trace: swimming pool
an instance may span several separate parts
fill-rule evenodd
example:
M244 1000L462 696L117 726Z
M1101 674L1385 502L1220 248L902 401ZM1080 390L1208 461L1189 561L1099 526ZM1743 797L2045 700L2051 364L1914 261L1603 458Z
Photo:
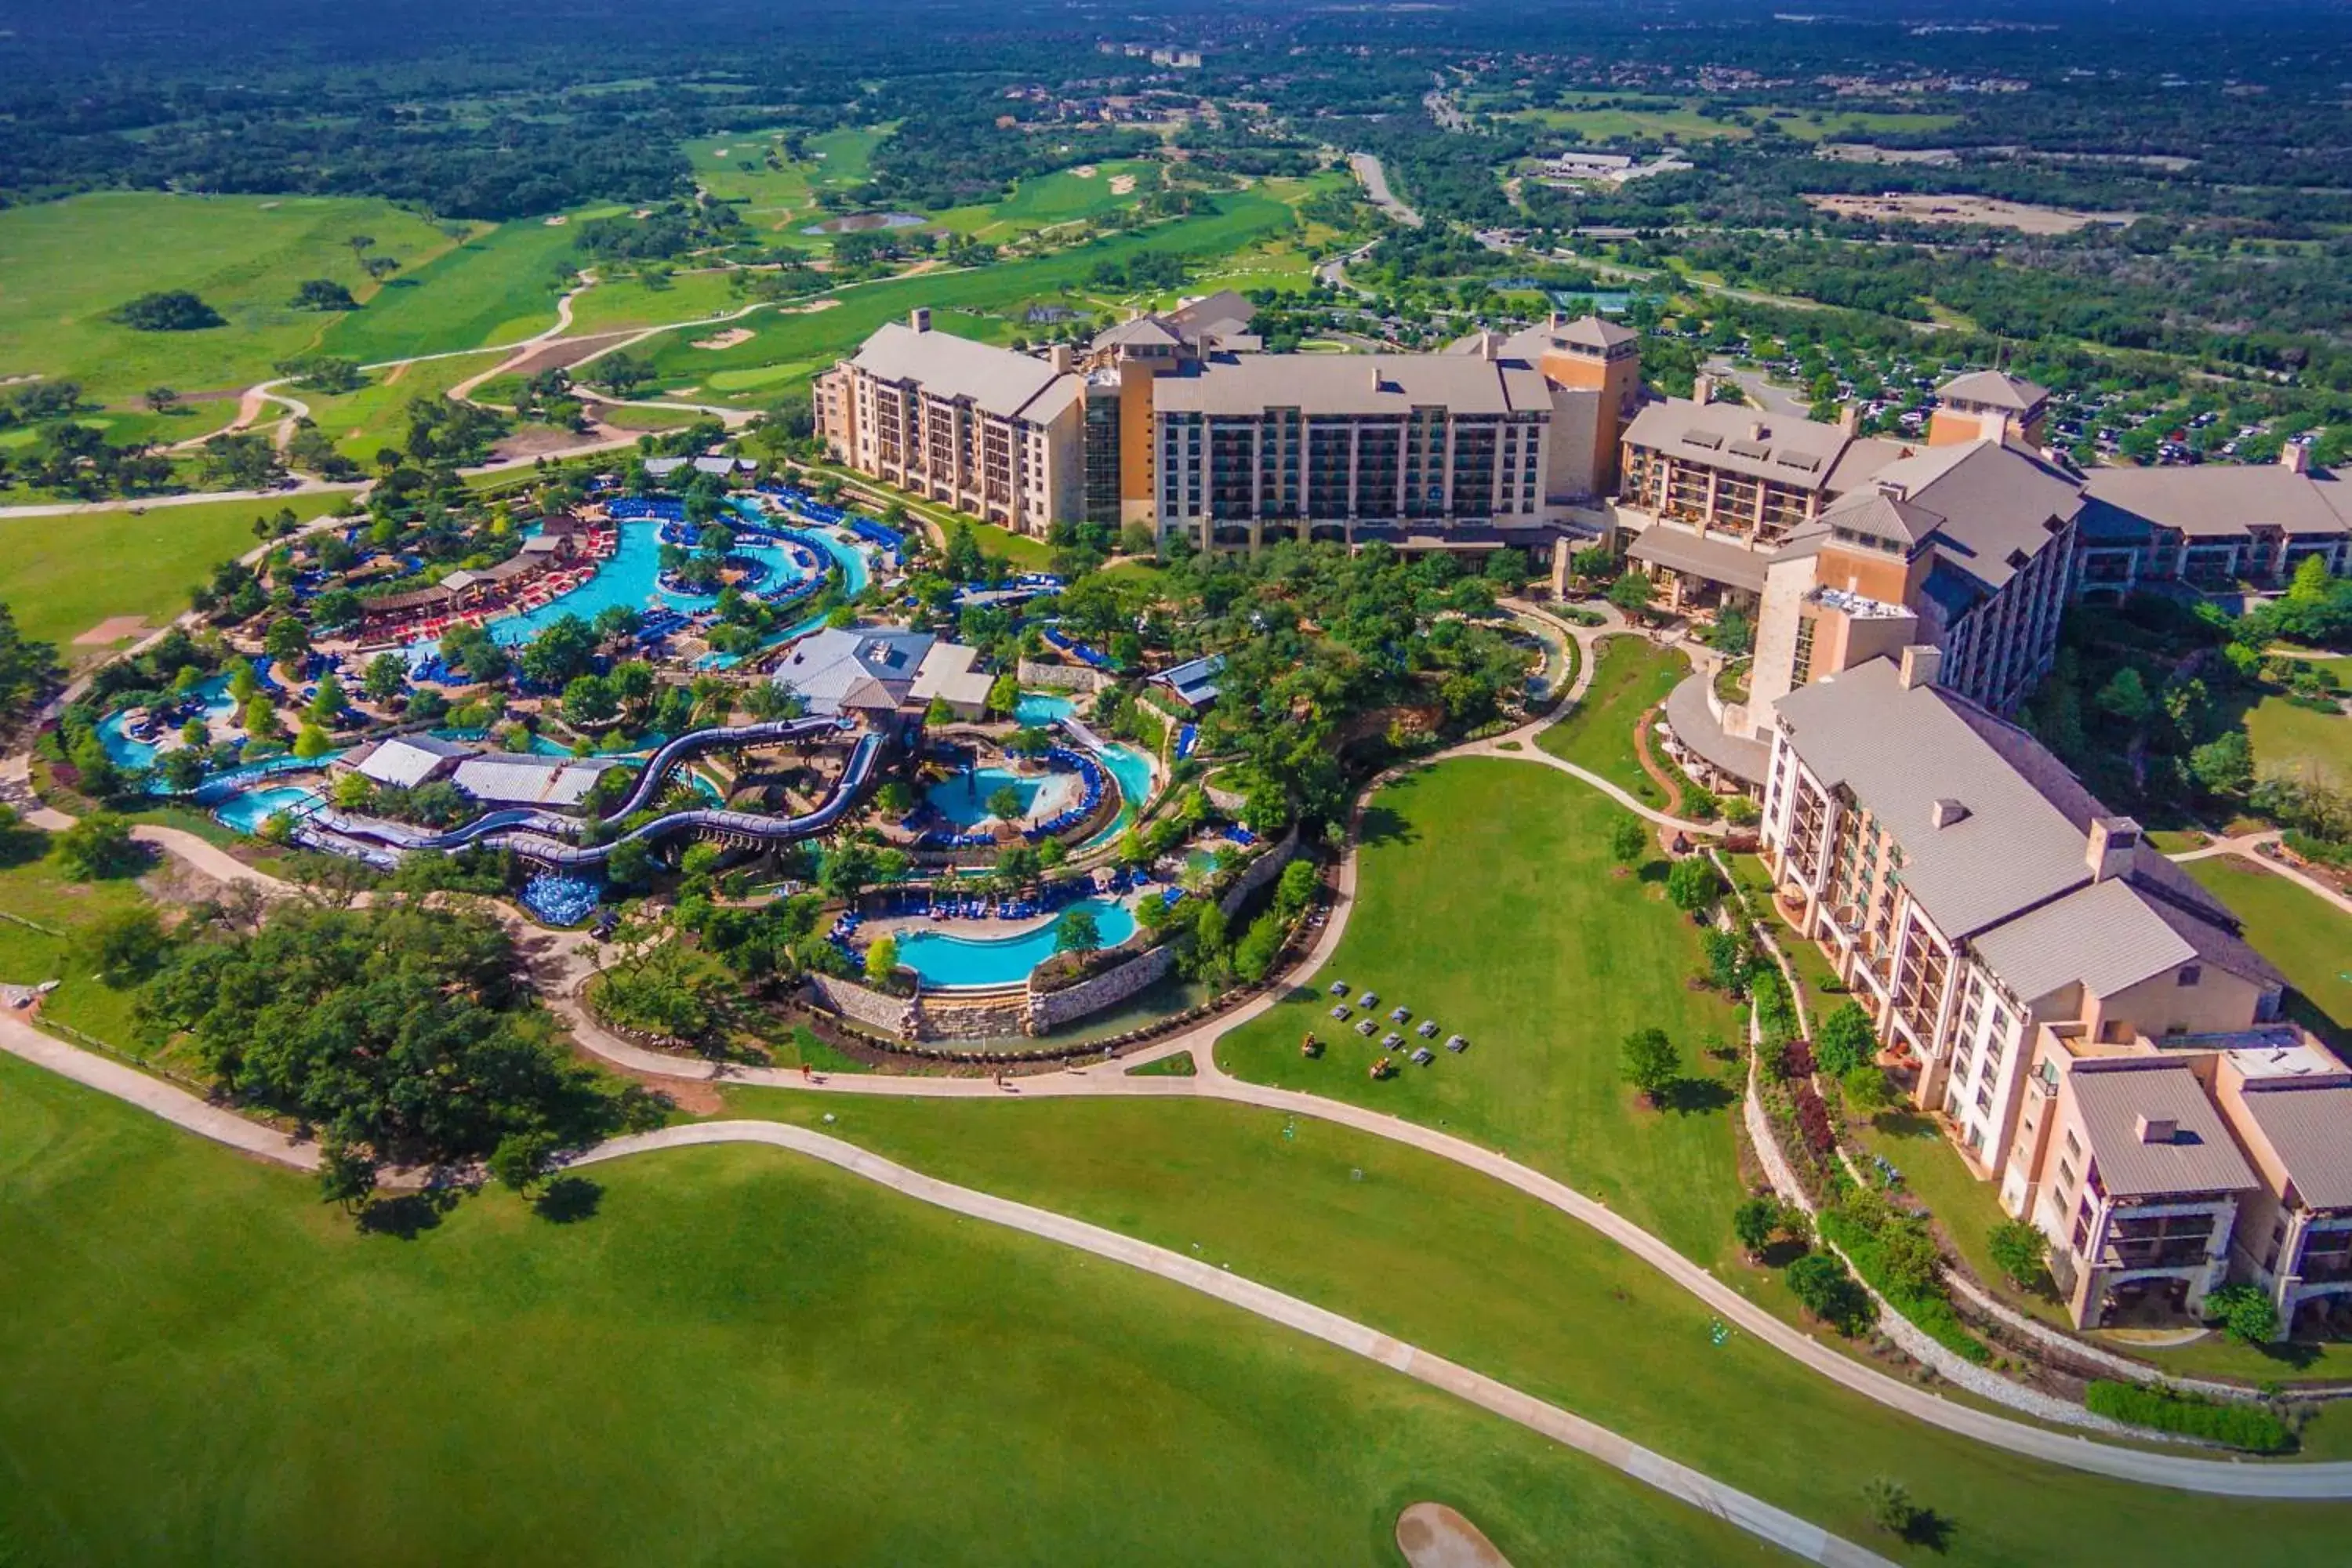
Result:
M230 797L215 808L215 816L225 825L246 835L257 835L269 817L282 812L290 812L320 803L322 798L314 789L299 786L280 786L266 789L247 791Z
M929 927L909 931L898 936L898 963L914 970L929 986L968 987L1019 983L1056 951L1056 932L1060 913L1033 930L1012 937L986 940L958 937ZM1101 948L1110 948L1129 939L1137 928L1136 919L1127 905L1107 898L1088 898L1066 909L1089 910L1097 921Z
M109 756L121 767L141 770L153 765L160 751L156 745L132 738L126 731L125 723L128 710L108 716L96 725L96 731ZM204 681L192 689L192 694L204 700L206 719L215 721L226 720L236 712L236 703L227 695L227 677L216 676ZM169 726L175 733L179 725Z
M1023 775L1011 769L992 765L979 767L933 784L926 791L926 801L946 819L963 829L992 818L987 801L998 789L1011 787L1021 796L1020 820L1036 816L1039 797L1069 774Z
M1046 727L1058 721L1071 717L1076 712L1076 701L1069 697L1025 691L1020 694L1014 710L1014 718L1020 725L1031 727Z
M1122 742L1110 742L1096 755L1117 783L1120 793L1120 808L1112 822L1077 847L1076 852L1084 852L1108 842L1133 825L1152 791L1154 772L1152 761L1144 753Z

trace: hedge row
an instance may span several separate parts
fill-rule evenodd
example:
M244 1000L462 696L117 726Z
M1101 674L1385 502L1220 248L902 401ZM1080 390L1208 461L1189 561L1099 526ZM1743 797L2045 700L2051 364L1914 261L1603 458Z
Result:
M2096 1380L2088 1384L2084 1403L2090 1411L2119 1421L2176 1434L2207 1439L2246 1451L2264 1453L2284 1452L2294 1447L2294 1436L2279 1416L2267 1408L2252 1404L2211 1402L2130 1383Z

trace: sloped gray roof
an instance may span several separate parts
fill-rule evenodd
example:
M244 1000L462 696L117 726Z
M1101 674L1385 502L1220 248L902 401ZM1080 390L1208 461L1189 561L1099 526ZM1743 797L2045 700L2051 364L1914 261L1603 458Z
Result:
M2030 1001L2079 981L2091 996L2106 996L2198 957L2196 950L2125 879L2114 878L2082 888L1979 935L1973 942L1979 954L2018 997Z
M497 804L576 806L585 799L600 773L619 764L611 759L565 759L518 753L482 753L459 762L451 781L481 801Z
M1879 658L1780 698L1774 708L1803 762L1828 784L1843 784L1895 834L1905 851L1904 880L1931 919L1951 939L1966 938L2088 880L2085 834L1959 716L1967 700L1933 685L1903 689L1895 662ZM1969 809L1965 818L1939 829L1933 823L1935 803L1955 797Z
M1885 466L1871 477L1871 484L1943 518L1934 538L1938 559L1996 591L2055 538L2084 507L2078 479L2021 448L1989 439L1925 448Z
M1270 407L1296 407L1307 415L1407 415L1416 406L1444 406L1456 415L1547 411L1550 407L1549 386L1539 373L1524 366L1443 353L1412 355L1221 355L1206 360L1195 374L1160 378L1155 388L1155 406L1161 411L1253 416Z
M1604 350L1639 340L1640 332L1596 316L1589 314L1548 329L1549 334L1564 342L1579 346Z
M1824 509L1820 522L1892 541L1906 550L1927 540L1948 521L1939 513L1872 488L1855 491Z
M1063 375L1045 363L1019 353L937 331L918 331L907 324L893 321L879 328L860 349L852 363L875 377L894 382L913 381L936 396L968 399L985 412L1007 418L1017 416Z
M850 710L894 707L906 700L926 654L936 640L931 634L904 629L827 628L799 641L774 672L772 679L802 696L813 715L835 715Z
M467 747L425 734L390 737L353 761L354 769L373 781L397 787L413 787L425 782L447 761L473 754Z
M2352 1209L2352 1085L2269 1085L2249 1082L2242 1100L2256 1134L2271 1147L2305 1206L2316 1209Z
M2048 397L2046 387L1997 371L1979 371L1960 375L1937 388L1939 396L1947 401L1959 401L2023 414Z
M1643 406L1622 437L1628 444L1748 476L1768 479L1800 491L1827 489L1832 474L1853 438L1839 426L1788 416L1766 415L1737 405L1700 405L1685 399L1668 399Z
M2102 1184L2116 1197L2147 1197L2178 1194L2242 1191L2259 1184L2254 1171L2228 1131L2221 1115L2186 1062L2130 1062L2090 1067L2078 1063L2068 1077ZM2141 1118L2175 1123L2176 1131L2168 1141L2147 1141L2140 1133Z
M2108 508L2128 519L2177 531L2190 538L2242 538L2252 525L2274 526L2289 533L2339 537L2352 530L2352 494L2334 476L2299 474L2281 465L2269 465L2095 468L2085 477L2084 492L2096 506ZM2105 518L2101 531L2112 531L2115 519Z
M1738 544L1710 539L1662 522L1643 529L1626 548L1629 557L1760 595L1765 585L1768 556Z

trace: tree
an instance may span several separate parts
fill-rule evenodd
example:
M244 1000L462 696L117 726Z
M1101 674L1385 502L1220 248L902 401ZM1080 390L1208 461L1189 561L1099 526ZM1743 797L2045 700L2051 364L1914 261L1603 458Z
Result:
M152 413L166 414L180 402L179 395L173 387L159 384L148 388L142 395L142 401Z
M1006 671L992 681L987 699L987 707L990 711L1004 715L1011 715L1018 704L1020 693L1017 677L1013 671Z
M1866 1508L1873 1521L1879 1529L1899 1537L1908 1537L1916 1528L1922 1511L1901 1482L1881 1475L1867 1481L1863 1489Z
M331 669L321 675L312 700L307 710L307 715L313 723L324 729L332 729L340 719L345 705L345 696L340 681Z
M372 701L380 705L387 704L397 699L406 689L407 665L398 655L385 653L377 655L368 665L363 679L363 693Z
M166 787L171 791L183 794L194 790L201 783L205 773L205 750L200 744L184 745L163 755L157 764L157 771Z
M2254 761L2251 742L2243 731L2233 731L2191 750L2189 759L2189 773L2201 791L2213 797L2240 796L2251 789L2255 778Z
M1721 895L1722 883L1711 862L1703 855L1693 855L1674 862L1668 872L1666 889L1669 899L1677 908L1695 915L1711 908Z
M1876 1304L1853 1279L1843 1261L1828 1252L1811 1252L1790 1263L1784 1274L1791 1292L1809 1311L1849 1338L1869 1327L1876 1319Z
M360 812L368 810L373 803L374 784L365 775L355 771L341 773L334 778L330 795L337 808L344 811Z
M558 1150L556 1139L542 1130L510 1131L498 1141L487 1163L490 1174L510 1191L527 1195L551 1167Z
M257 695L247 704L243 717L243 725L250 738L257 740L269 740L278 738L283 731L275 705L266 695Z
M1654 584L1647 574L1638 572L1626 572L1611 585L1606 595L1608 602L1637 621L1648 613L1655 595Z
M520 666L524 676L536 686L559 691L578 677L592 673L599 639L588 623L576 615L566 614L544 628L521 650Z
M1621 1047L1621 1075L1654 1106L1662 1104L1665 1094L1682 1075L1678 1052L1661 1027L1650 1026L1625 1036Z
M1294 920L1314 901L1319 884L1319 879L1315 865L1307 859L1293 859L1284 868L1277 883L1276 907L1286 921Z
M2155 704L2140 674L2136 668L2127 666L2117 671L2093 699L2098 708L2118 721L2135 729L2144 726L2155 711Z
M1936 1291L1943 1260L1925 1218L1893 1218L1877 1229L1881 1273L1889 1293L1896 1298L1927 1296Z
M368 1201L377 1184L377 1163L339 1136L331 1136L322 1142L319 1175L322 1200L336 1203L347 1213Z
M898 963L898 944L894 937L887 934L875 940L867 949L865 961L865 971L867 981L877 988L887 988L894 978Z
M298 617L281 615L270 623L264 638L265 650L275 664L292 674L310 650L310 641L308 629Z
M1055 926L1056 952L1090 953L1099 949L1101 942L1099 922L1092 910L1080 907L1066 910Z
M2258 1285L2239 1282L2208 1293L2203 1307L2208 1318L2221 1322L2230 1340L2249 1346L2266 1344L2277 1337L2282 1323L2273 1300Z
M116 310L113 320L138 331L180 331L204 330L226 325L225 318L194 293L186 290L160 290L141 295Z
M613 683L607 678L584 673L569 681L564 687L562 700L564 715L573 724L584 727L599 727L610 723L617 716L618 705Z
M651 858L642 840L625 840L614 846L606 859L605 869L606 878L614 886L626 889L641 889L651 882L653 868Z
M1023 816L1023 800L1021 793L1015 786L1008 784L998 787L991 793L985 803L990 815L1007 823L1018 820Z
M161 965L171 942L155 910L143 904L107 913L95 921L84 934L91 962L101 981L118 990L142 982Z
M1711 927L1700 934L1708 983L1726 994L1737 994L1745 982L1748 955L1739 937L1731 931Z
M1891 1107L1895 1101L1885 1072L1874 1062L1865 1062L1850 1068L1838 1077L1845 1100L1854 1111L1864 1116L1872 1116Z
M132 837L131 825L125 817L108 812L90 813L56 837L53 852L68 876L76 880L92 880L121 876L144 865L144 854Z
M1612 858L1622 866L1632 867L1643 858L1651 845L1650 830L1642 819L1627 815L1619 815L1612 817L1609 829L1608 843Z
M292 309L328 311L350 310L357 308L357 303L345 286L331 279L311 279L300 283L290 301Z
M1819 1026L1813 1055L1822 1071L1841 1079L1857 1068L1874 1061L1880 1047L1868 1013L1858 1004L1849 999L1832 1011Z
M306 723L297 733L292 748L293 755L303 760L314 760L326 755L334 749L331 739L323 730L314 724Z
M2030 1287L2040 1278L2045 1267L2048 1254L2048 1240L2036 1226L2022 1220L2003 1220L1993 1227L1989 1237L1989 1250L1992 1261L2011 1285L2021 1289Z
M1750 1257L1761 1256L1779 1228L1780 1205L1776 1199L1765 1195L1746 1200L1734 1208L1732 1226L1735 1237Z

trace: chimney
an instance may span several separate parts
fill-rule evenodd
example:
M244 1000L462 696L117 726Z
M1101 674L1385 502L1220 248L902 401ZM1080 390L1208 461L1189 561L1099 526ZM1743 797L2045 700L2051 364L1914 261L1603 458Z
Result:
M2104 816L2092 818L2088 827L2084 859L2095 881L2105 881L2127 873L2142 832L2139 824L2126 816Z
M1056 343L1050 348L1048 358L1049 366L1057 374L1065 374L1072 373L1075 367L1075 353L1073 347L1066 343Z
M2306 475L2311 471L2311 447L2290 441L2282 447L2279 458L2279 464L2294 473Z
M2157 1118L2142 1113L2137 1119L2136 1128L2138 1140L2145 1144L2170 1144L2176 1141L2179 1130L2177 1119Z
M1711 374L1701 373L1695 376L1693 397L1694 402L1703 406L1713 403L1716 388L1715 379Z
M1968 818L1970 814L1966 805L1956 798L1943 797L1934 802L1931 812L1932 825L1938 829L1952 826Z
M1751 423L1748 434L1751 440L1760 442L1766 440L1769 435L1769 426L1759 421Z
M1838 427L1843 434L1850 437L1858 435L1859 416L1858 407L1852 404L1843 404L1840 409L1837 423Z
M1907 690L1936 684L1940 675L1941 650L1933 645L1915 644L1902 648L1899 668L1899 682L1902 689Z
M928 332L931 326L931 318L930 310L927 307L916 307L909 312L908 322L911 329L917 332Z
M1481 358L1489 363L1495 363L1498 358L1500 334L1492 331L1482 331L1479 335L1479 347Z
M2011 431L2011 416L2001 410L1985 409L1979 415L1981 438L1997 442L2004 441Z

